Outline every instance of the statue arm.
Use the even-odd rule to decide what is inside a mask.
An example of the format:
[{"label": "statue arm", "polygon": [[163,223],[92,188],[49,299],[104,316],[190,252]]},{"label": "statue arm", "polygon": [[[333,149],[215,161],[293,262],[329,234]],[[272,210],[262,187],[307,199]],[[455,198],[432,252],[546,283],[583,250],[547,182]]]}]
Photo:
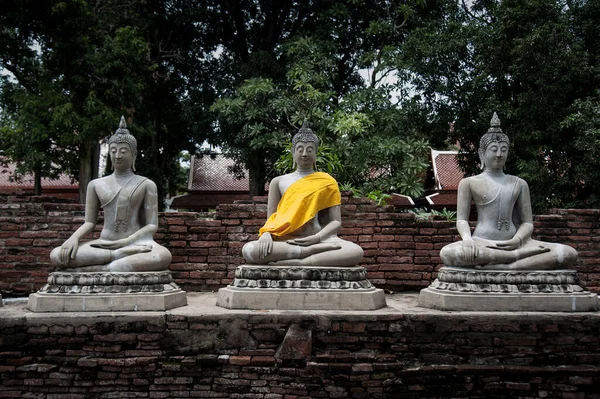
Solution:
[{"label": "statue arm", "polygon": [[320,231],[315,234],[304,237],[294,239],[286,241],[290,244],[295,245],[308,246],[320,243],[323,239],[335,234],[338,232],[341,226],[341,210],[339,205],[336,205],[327,209],[327,215],[326,217],[327,223]]},{"label": "statue arm", "polygon": [[[276,212],[278,206],[281,199],[281,194],[279,188],[279,176],[271,180],[269,187],[269,190],[267,206],[267,218],[269,218],[272,214]],[[265,232],[258,238],[259,252],[259,257],[264,258],[272,252],[273,246],[273,240],[272,236],[269,232]]]},{"label": "statue arm", "polygon": [[270,183],[269,188],[267,207],[267,218],[269,218],[272,214],[276,212],[278,206],[281,199],[281,194],[279,188],[279,184],[280,176],[273,178]]},{"label": "statue arm", "polygon": [[341,227],[341,209],[340,205],[336,205],[327,209],[328,219],[327,217],[328,223],[315,235],[319,236],[320,241],[324,238],[337,234],[337,233]]},{"label": "statue arm", "polygon": [[86,197],[85,214],[85,222],[62,244],[59,256],[61,264],[65,265],[69,264],[69,260],[74,259],[77,253],[79,245],[79,241],[94,230],[97,222],[99,209],[100,209],[100,201],[96,193],[94,181],[93,181],[88,184]]},{"label": "statue arm", "polygon": [[472,239],[470,226],[468,221],[470,214],[472,198],[469,178],[463,180],[459,183],[457,197],[457,222],[456,224],[457,230],[462,240]]},{"label": "statue arm", "polygon": [[125,245],[131,244],[141,237],[147,236],[148,237],[152,237],[158,230],[158,197],[156,184],[151,180],[145,180],[145,194],[143,204],[142,203],[146,224],[125,239],[129,242]]},{"label": "statue arm", "polygon": [[470,183],[471,183],[470,178],[465,178],[459,184],[457,198],[457,220],[456,227],[462,241],[463,256],[463,260],[467,261],[471,261],[479,256],[479,249],[473,240],[469,222],[468,222],[470,214],[472,198]]}]

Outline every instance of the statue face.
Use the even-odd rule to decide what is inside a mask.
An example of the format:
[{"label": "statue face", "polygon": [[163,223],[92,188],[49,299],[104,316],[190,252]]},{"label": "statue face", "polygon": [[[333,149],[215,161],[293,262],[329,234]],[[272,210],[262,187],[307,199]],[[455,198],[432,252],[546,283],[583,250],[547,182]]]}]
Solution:
[{"label": "statue face", "polygon": [[134,162],[134,156],[130,148],[129,144],[125,143],[112,143],[109,148],[109,152],[112,164],[115,171],[126,171],[131,170]]},{"label": "statue face", "polygon": [[299,169],[307,169],[312,168],[316,161],[317,154],[316,147],[315,143],[311,142],[307,142],[299,141],[294,148],[293,158],[295,162]]},{"label": "statue face", "polygon": [[503,142],[492,141],[488,145],[484,154],[482,160],[486,168],[493,170],[502,170],[505,164],[508,154],[508,150],[509,148],[507,143]]}]

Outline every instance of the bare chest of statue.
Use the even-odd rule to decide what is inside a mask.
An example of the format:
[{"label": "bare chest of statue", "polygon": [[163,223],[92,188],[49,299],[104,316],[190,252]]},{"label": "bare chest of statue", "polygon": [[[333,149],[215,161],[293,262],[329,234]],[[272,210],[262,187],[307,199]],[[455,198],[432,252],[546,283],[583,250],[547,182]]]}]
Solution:
[{"label": "bare chest of statue", "polygon": [[478,213],[478,223],[475,231],[475,235],[483,238],[494,239],[508,239],[512,237],[516,231],[516,227],[513,221],[513,214],[514,208],[518,195],[518,180],[515,176],[503,175],[496,177],[483,174],[478,176],[473,177],[470,183],[470,188],[471,196],[476,205]]},{"label": "bare chest of statue", "polygon": [[136,196],[129,194],[134,194],[136,190],[132,190],[134,187],[139,185],[139,180],[135,178],[140,176],[133,175],[126,178],[117,178],[113,175],[112,175],[95,180],[95,192],[100,201],[102,207],[104,208],[115,201],[123,192],[130,200],[134,200]]},{"label": "bare chest of statue", "polygon": [[140,212],[141,206],[144,200],[144,190],[140,188],[146,179],[140,176],[134,175],[126,177],[118,177],[112,175],[95,180],[95,192],[104,211],[105,217],[105,222],[103,232],[103,236],[110,234],[112,238],[126,236],[140,228]]},{"label": "bare chest of statue", "polygon": [[481,206],[489,205],[495,202],[499,197],[502,188],[502,184],[488,177],[476,176],[472,180],[470,186],[472,198],[476,205]]}]

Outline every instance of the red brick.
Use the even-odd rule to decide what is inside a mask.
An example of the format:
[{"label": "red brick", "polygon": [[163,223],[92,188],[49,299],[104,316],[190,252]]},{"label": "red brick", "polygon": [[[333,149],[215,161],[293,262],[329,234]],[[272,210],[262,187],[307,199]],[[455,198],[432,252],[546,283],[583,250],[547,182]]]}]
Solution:
[{"label": "red brick", "polygon": [[272,356],[253,356],[252,355],[250,364],[253,366],[273,366],[275,362],[275,358]]},{"label": "red brick", "polygon": [[[246,365],[251,364],[252,357],[250,356],[230,356],[229,359],[229,364],[236,365]],[[254,356],[254,358],[258,358],[258,356]],[[256,365],[256,362],[252,364]]]}]

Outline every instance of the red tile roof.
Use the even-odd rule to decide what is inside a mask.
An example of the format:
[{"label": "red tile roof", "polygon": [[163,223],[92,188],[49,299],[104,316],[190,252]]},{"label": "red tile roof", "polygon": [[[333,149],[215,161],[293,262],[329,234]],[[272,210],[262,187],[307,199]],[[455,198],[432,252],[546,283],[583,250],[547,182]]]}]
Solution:
[{"label": "red tile roof", "polygon": [[[34,185],[34,176],[31,174],[24,174],[19,181],[12,181],[11,177],[15,171],[16,165],[15,163],[8,163],[5,167],[3,163],[0,163],[0,188],[7,189],[33,189]],[[65,189],[78,189],[78,182],[72,182],[69,176],[61,174],[58,179],[54,179],[42,178],[42,188]]]},{"label": "red tile roof", "polygon": [[188,180],[188,191],[228,191],[249,192],[249,183],[248,172],[246,169],[244,179],[238,180],[228,171],[228,167],[234,166],[235,162],[231,159],[226,157],[222,154],[215,154],[211,155],[192,156],[190,168],[190,176]]},{"label": "red tile roof", "polygon": [[431,149],[431,154],[433,169],[436,185],[436,189],[440,190],[445,189],[457,189],[459,182],[463,179],[464,175],[458,164],[457,157],[458,151],[439,151]]}]

